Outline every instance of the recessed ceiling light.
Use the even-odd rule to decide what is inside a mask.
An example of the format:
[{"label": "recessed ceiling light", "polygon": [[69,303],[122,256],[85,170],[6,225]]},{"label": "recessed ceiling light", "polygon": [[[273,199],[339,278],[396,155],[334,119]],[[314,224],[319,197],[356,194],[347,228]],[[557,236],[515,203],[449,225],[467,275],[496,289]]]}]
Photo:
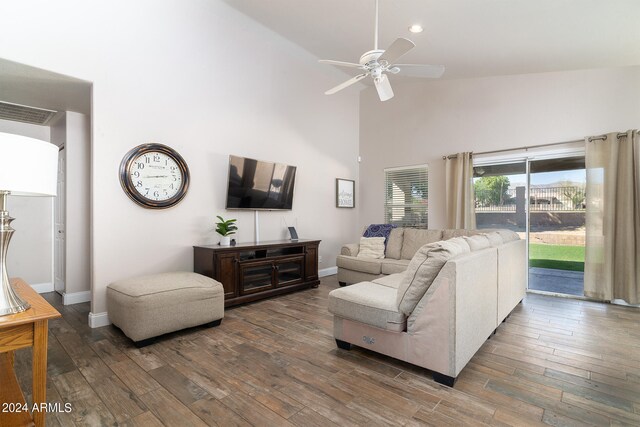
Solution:
[{"label": "recessed ceiling light", "polygon": [[417,24],[413,24],[408,28],[410,32],[415,33],[420,33],[423,31],[423,27],[421,25]]}]

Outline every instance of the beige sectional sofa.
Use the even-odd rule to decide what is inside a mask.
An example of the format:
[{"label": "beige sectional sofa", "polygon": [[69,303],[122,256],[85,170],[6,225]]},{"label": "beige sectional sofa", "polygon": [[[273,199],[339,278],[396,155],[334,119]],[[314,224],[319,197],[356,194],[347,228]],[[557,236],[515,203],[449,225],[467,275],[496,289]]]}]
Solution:
[{"label": "beige sectional sofa", "polygon": [[426,244],[461,236],[465,235],[470,236],[482,232],[475,230],[461,230],[457,229],[439,230],[405,228],[399,227],[392,230],[387,241],[385,257],[381,259],[363,258],[358,257],[359,249],[359,244],[355,243],[343,245],[341,249],[341,253],[337,258],[336,262],[338,269],[338,280],[341,286],[375,279],[387,275],[402,272],[406,269],[410,261],[420,247]]},{"label": "beige sectional sofa", "polygon": [[338,347],[348,349],[354,344],[431,370],[436,381],[451,386],[460,372],[489,336],[524,297],[526,284],[526,244],[514,232],[502,231],[479,235],[479,231],[444,230],[440,236],[467,236],[429,243],[416,250],[404,272],[382,275],[382,262],[380,272],[350,269],[347,275],[369,274],[370,279],[353,285],[336,289],[329,294],[329,310],[334,316],[334,334]]}]

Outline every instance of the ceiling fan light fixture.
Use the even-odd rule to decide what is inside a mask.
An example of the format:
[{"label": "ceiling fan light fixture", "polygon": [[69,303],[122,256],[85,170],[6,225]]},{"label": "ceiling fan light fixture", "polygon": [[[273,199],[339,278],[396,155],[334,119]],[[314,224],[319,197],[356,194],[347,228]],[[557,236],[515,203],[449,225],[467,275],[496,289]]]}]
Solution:
[{"label": "ceiling fan light fixture", "polygon": [[[440,78],[444,71],[444,66],[421,64],[398,64],[398,60],[415,47],[415,43],[404,37],[397,38],[387,49],[378,49],[378,32],[379,28],[378,11],[379,0],[375,0],[374,49],[366,52],[360,57],[359,63],[330,60],[320,60],[321,63],[359,69],[362,73],[325,92],[326,95],[332,95],[346,88],[367,77],[372,78],[381,101],[386,101],[393,98],[394,94],[388,76],[398,74],[415,77],[428,78]],[[408,27],[411,32],[418,33],[423,31],[422,25],[415,24]]]}]

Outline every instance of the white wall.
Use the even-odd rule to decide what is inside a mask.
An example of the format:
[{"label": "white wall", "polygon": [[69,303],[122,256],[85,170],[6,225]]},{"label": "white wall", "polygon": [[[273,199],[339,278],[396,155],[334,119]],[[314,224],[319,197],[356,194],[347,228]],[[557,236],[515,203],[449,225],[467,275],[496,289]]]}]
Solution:
[{"label": "white wall", "polygon": [[588,136],[640,127],[640,67],[622,68],[507,76],[461,80],[450,80],[415,82],[393,82],[396,97],[384,103],[379,102],[374,89],[362,91],[360,107],[360,152],[362,159],[360,166],[360,193],[359,226],[383,221],[384,186],[383,168],[428,163],[429,167],[429,228],[445,228],[444,162],[441,156],[463,151],[478,152],[575,140]]},{"label": "white wall", "polygon": [[[228,154],[234,154],[298,165],[294,210],[288,213],[268,212],[261,215],[262,240],[282,238],[285,219],[296,220],[301,238],[321,238],[320,255],[325,259],[320,268],[333,266],[340,246],[356,226],[356,211],[335,209],[334,178],[357,178],[358,116],[358,93],[352,92],[325,98],[323,91],[345,78],[343,74],[317,65],[317,59],[293,44],[217,0],[156,0],[96,2],[66,0],[53,3],[34,0],[4,3],[0,17],[0,57],[93,82],[92,155],[92,200],[93,313],[106,312],[105,289],[110,282],[134,276],[173,270],[192,270],[192,245],[217,242],[213,230],[215,214],[231,215],[224,208]],[[129,201],[118,181],[118,165],[126,152],[137,145],[154,141],[170,145],[186,159],[191,171],[192,185],[185,199],[175,208],[161,211],[146,210]],[[239,219],[239,242],[253,239],[253,214],[232,212]]]},{"label": "white wall", "polygon": [[[53,199],[49,197],[25,197],[9,196],[7,209],[10,215],[16,219],[11,223],[15,231],[10,244],[7,259],[7,270],[10,277],[21,277],[28,283],[35,286],[39,290],[52,290],[53,282],[52,262],[53,258],[52,226],[53,222]],[[34,138],[50,142],[50,130],[48,126],[42,126],[12,121],[0,120],[0,132],[15,134]]]}]

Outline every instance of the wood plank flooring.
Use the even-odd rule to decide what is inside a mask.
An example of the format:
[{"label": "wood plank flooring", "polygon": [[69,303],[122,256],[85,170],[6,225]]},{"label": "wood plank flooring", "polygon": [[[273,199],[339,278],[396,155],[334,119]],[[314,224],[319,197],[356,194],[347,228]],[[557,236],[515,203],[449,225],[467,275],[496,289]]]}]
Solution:
[{"label": "wood plank flooring", "polygon": [[[453,389],[436,384],[426,370],[357,348],[349,352],[336,349],[332,334],[332,317],[327,311],[327,293],[338,286],[334,276],[323,279],[320,287],[228,310],[219,328],[196,328],[172,334],[152,345],[139,350],[114,326],[92,329],[87,326],[88,303],[64,307],[56,293],[45,296],[64,316],[50,323],[48,401],[72,404],[72,412],[47,413],[47,426],[200,426],[209,425],[232,426],[486,425],[532,426],[545,424],[567,426],[586,425],[611,426],[640,425],[640,313],[639,309],[529,294],[464,369]],[[23,389],[29,392],[31,385],[31,350],[20,350],[16,356],[16,367]]]}]

